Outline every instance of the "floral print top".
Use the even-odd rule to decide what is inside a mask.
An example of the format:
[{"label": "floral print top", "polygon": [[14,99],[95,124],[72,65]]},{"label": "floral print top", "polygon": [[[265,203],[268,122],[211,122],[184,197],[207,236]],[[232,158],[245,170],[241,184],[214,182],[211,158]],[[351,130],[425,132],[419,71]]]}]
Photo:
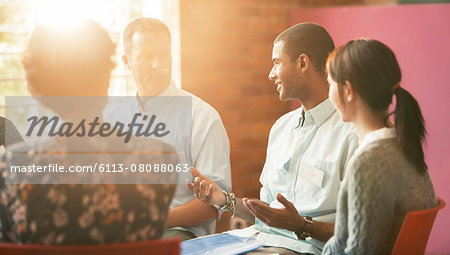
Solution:
[{"label": "floral print top", "polygon": [[[7,242],[45,244],[95,244],[121,242],[131,242],[158,238],[162,235],[170,203],[175,191],[176,184],[5,184],[5,163],[1,163],[0,170],[0,241]],[[154,141],[151,147],[165,146],[165,145]],[[93,147],[109,146],[109,145],[94,143]],[[53,141],[51,146],[53,147],[63,144]],[[176,173],[173,173],[170,178],[176,181]],[[33,154],[30,154],[30,163],[33,162]],[[127,159],[135,157],[137,155],[129,155]]]}]

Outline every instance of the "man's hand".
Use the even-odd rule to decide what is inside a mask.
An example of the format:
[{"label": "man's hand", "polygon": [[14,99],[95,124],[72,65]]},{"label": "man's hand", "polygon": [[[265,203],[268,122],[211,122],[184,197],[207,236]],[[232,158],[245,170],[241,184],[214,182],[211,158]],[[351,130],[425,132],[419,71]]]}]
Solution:
[{"label": "man's hand", "polygon": [[245,198],[243,198],[243,203],[246,208],[256,217],[269,226],[288,230],[293,232],[297,231],[302,228],[305,223],[303,218],[299,214],[294,205],[290,202],[283,196],[279,192],[276,197],[277,199],[284,207],[280,208],[281,209],[272,208],[268,205],[262,202]]},{"label": "man's hand", "polygon": [[191,168],[191,172],[194,178],[194,182],[192,183],[188,179],[186,184],[187,188],[194,192],[197,198],[198,199],[210,205],[216,205],[223,206],[226,202],[226,197],[215,182],[203,175],[197,170],[195,168]]}]

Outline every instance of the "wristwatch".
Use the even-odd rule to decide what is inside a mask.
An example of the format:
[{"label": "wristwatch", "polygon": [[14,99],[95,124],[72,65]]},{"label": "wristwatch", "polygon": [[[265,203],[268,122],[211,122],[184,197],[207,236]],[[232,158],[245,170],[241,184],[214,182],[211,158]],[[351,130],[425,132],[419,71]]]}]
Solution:
[{"label": "wristwatch", "polygon": [[302,228],[294,232],[296,234],[297,238],[301,240],[305,240],[306,238],[311,236],[313,228],[313,222],[314,224],[312,217],[308,216],[302,216],[304,219],[304,224]]}]

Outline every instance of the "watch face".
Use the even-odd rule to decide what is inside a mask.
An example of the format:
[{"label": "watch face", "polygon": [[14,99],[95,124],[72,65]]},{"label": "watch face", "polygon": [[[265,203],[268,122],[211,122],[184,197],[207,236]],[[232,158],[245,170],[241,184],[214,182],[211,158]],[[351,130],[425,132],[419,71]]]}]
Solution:
[{"label": "watch face", "polygon": [[303,232],[297,231],[299,232],[295,232],[296,235],[299,240],[305,240],[306,238],[311,236],[309,233],[305,232],[301,231]]},{"label": "watch face", "polygon": [[310,233],[303,232],[301,236],[303,241],[304,240],[307,238],[311,236]]}]

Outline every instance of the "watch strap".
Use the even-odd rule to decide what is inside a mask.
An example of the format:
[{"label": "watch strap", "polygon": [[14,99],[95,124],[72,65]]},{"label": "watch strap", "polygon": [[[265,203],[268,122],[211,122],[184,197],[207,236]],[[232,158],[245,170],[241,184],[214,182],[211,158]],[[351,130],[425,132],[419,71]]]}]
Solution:
[{"label": "watch strap", "polygon": [[311,237],[313,226],[314,221],[313,221],[312,217],[308,216],[302,216],[304,220],[304,224],[302,228],[295,232],[294,232],[299,240],[306,240],[307,237]]}]

